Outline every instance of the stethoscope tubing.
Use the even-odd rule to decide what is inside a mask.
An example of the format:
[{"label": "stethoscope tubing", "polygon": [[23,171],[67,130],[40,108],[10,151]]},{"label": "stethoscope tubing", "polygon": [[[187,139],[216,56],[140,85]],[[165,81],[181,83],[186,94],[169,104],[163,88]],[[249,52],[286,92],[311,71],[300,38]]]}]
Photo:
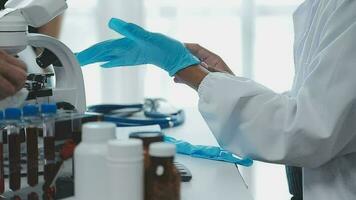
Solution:
[{"label": "stethoscope tubing", "polygon": [[185,121],[185,114],[183,110],[180,110],[177,112],[169,115],[156,112],[150,112],[144,111],[144,115],[149,119],[135,119],[124,117],[117,116],[109,114],[116,110],[131,108],[143,109],[143,104],[122,105],[108,104],[105,105],[98,105],[89,107],[88,111],[93,112],[100,113],[104,114],[104,121],[113,122],[119,127],[145,126],[150,125],[159,125],[163,129],[171,128],[176,127],[182,125]]}]

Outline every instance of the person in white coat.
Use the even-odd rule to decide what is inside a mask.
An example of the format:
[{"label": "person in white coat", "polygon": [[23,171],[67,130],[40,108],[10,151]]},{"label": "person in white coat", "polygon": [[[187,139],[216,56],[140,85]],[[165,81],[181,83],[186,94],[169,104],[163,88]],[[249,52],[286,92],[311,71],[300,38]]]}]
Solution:
[{"label": "person in white coat", "polygon": [[295,199],[315,200],[330,199],[328,200],[356,199],[356,7],[356,0],[307,0],[294,12],[295,36],[295,77],[293,86],[289,92],[279,94],[251,80],[234,75],[221,58],[198,45],[190,44],[184,45],[161,34],[148,32],[137,26],[114,18],[110,23],[110,27],[126,37],[122,39],[106,41],[96,45],[78,54],[78,59],[83,65],[95,62],[106,62],[103,67],[127,66],[147,63],[156,65],[169,72],[176,80],[187,84],[198,91],[200,99],[199,104],[200,111],[221,146],[241,156],[248,156],[256,160],[293,166],[302,167],[303,183],[302,188],[296,190]]}]

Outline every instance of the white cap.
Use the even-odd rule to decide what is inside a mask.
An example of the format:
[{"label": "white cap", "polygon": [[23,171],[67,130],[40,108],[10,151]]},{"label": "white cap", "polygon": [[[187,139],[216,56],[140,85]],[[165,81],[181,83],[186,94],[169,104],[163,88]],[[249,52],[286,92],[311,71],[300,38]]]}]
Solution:
[{"label": "white cap", "polygon": [[131,162],[129,161],[135,162],[143,159],[143,144],[142,140],[138,139],[130,139],[126,140],[112,140],[108,142],[108,160],[114,162]]},{"label": "white cap", "polygon": [[157,143],[152,143],[149,147],[149,155],[155,157],[174,157],[176,153],[176,146],[173,144],[166,143],[162,142],[155,142]]},{"label": "white cap", "polygon": [[82,141],[85,142],[106,142],[112,139],[115,139],[116,130],[116,126],[114,123],[104,122],[91,122],[83,125],[82,136]]}]

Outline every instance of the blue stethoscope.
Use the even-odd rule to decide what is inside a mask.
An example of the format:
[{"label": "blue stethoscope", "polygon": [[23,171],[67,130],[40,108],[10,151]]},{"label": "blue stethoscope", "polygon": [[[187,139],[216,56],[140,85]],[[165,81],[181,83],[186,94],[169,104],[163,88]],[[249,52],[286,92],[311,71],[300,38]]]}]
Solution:
[{"label": "blue stethoscope", "polygon": [[[163,105],[168,105],[167,101],[163,99],[145,99],[145,103],[143,104],[122,105],[114,104],[110,104],[90,106],[87,111],[90,112],[99,113],[104,115],[104,121],[113,122],[119,127],[143,126],[152,125],[159,125],[163,129],[175,127],[179,126],[183,124],[185,120],[185,115],[183,109],[170,109],[167,111],[162,110]],[[137,117],[138,113],[142,116]]]}]

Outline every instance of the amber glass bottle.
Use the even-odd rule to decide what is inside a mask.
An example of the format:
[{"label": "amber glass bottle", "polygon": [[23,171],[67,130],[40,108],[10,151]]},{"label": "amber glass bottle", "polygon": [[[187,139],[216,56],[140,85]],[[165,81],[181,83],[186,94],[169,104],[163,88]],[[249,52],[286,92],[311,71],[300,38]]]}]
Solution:
[{"label": "amber glass bottle", "polygon": [[148,168],[150,163],[149,154],[149,148],[150,144],[157,142],[163,142],[163,133],[161,132],[133,132],[135,133],[131,133],[129,137],[131,138],[138,139],[142,140],[143,144],[144,154],[144,199],[147,200],[148,198],[148,187],[149,183],[147,181]]},{"label": "amber glass bottle", "polygon": [[132,139],[138,139],[142,140],[143,144],[144,152],[144,163],[145,169],[148,167],[149,163],[149,157],[148,153],[150,144],[157,142],[163,142],[163,133],[161,132],[134,132],[129,135],[129,137]]},{"label": "amber glass bottle", "polygon": [[176,150],[174,145],[161,142],[157,143],[152,143],[149,148],[150,161],[149,166],[147,170],[147,179],[146,184],[147,192],[147,196],[145,200],[180,200],[180,176],[174,164],[173,163]]}]

